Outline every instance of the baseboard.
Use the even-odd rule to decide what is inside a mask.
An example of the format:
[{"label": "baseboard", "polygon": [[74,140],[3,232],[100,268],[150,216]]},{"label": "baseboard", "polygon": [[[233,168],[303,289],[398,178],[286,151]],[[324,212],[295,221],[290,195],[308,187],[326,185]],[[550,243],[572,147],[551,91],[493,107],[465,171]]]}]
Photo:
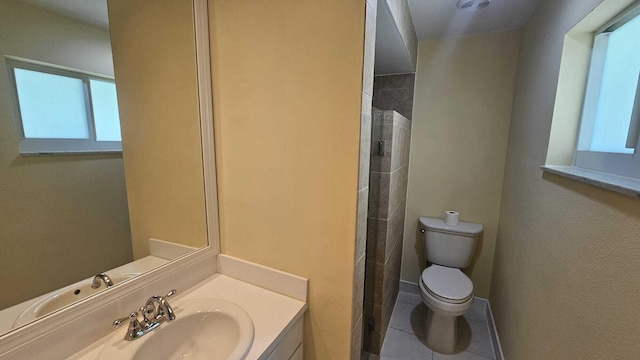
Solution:
[{"label": "baseboard", "polygon": [[493,346],[495,353],[496,360],[505,360],[498,334],[490,304],[487,300],[486,312],[491,338]]},{"label": "baseboard", "polygon": [[418,284],[416,283],[411,282],[403,280],[400,280],[400,291],[407,292],[419,295],[420,294],[420,290]]}]

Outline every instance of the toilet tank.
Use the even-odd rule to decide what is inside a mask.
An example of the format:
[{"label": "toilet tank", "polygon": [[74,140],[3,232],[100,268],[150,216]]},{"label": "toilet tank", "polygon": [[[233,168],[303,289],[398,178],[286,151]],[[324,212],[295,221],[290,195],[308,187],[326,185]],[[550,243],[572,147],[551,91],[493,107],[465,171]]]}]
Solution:
[{"label": "toilet tank", "polygon": [[456,268],[466,268],[470,263],[474,253],[476,244],[479,237],[483,230],[483,225],[474,223],[462,222],[455,226],[446,225],[443,219],[434,218],[420,217],[420,223],[425,254],[427,261],[439,265]]}]

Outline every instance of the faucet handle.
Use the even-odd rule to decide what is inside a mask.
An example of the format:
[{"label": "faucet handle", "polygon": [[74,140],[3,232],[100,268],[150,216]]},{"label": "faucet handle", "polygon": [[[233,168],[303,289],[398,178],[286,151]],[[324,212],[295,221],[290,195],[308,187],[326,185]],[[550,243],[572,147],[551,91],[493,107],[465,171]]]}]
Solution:
[{"label": "faucet handle", "polygon": [[[118,327],[123,324],[128,320],[129,324],[127,331],[124,337],[124,341],[130,341],[135,339],[145,334],[145,330],[146,326],[143,326],[138,319],[138,312],[133,312],[128,316],[130,317],[118,319],[113,322],[113,327]],[[155,327],[151,327],[146,331],[156,328]]]},{"label": "faucet handle", "polygon": [[167,299],[168,298],[176,294],[177,290],[173,289],[163,297],[159,299],[159,303],[158,312],[162,314],[167,321],[171,321],[175,319],[175,315],[174,312]]},{"label": "faucet handle", "polygon": [[133,312],[127,317],[118,319],[114,321],[113,321],[112,325],[115,327],[118,327],[127,321],[132,322],[137,322],[138,313],[137,312]]}]

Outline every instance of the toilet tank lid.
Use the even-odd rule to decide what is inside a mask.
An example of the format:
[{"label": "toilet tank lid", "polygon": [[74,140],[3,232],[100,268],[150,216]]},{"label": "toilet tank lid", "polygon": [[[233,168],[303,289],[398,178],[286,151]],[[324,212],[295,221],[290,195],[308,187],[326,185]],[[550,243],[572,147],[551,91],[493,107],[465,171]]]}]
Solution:
[{"label": "toilet tank lid", "polygon": [[481,224],[466,222],[459,222],[459,224],[455,226],[445,224],[444,220],[438,218],[420,217],[419,220],[423,228],[427,230],[431,230],[450,233],[456,234],[469,235],[476,235],[480,234],[483,230],[483,225]]}]

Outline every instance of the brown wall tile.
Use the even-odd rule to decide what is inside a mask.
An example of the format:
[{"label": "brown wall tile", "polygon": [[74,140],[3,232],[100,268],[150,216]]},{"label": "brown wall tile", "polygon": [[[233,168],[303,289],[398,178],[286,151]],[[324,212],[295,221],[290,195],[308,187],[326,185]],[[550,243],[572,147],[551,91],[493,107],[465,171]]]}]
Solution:
[{"label": "brown wall tile", "polygon": [[399,280],[400,269],[402,253],[402,243],[398,241],[392,250],[388,260],[384,265],[382,277],[382,290],[379,296],[374,295],[374,304],[383,304],[383,301],[397,284]]},{"label": "brown wall tile", "polygon": [[397,208],[402,203],[406,200],[408,175],[408,166],[404,166],[391,173],[389,177],[388,201],[383,201],[380,194],[378,201],[378,207],[379,213],[383,218],[387,219],[389,214]]},{"label": "brown wall tile", "polygon": [[362,323],[363,318],[361,316],[357,321],[351,335],[352,339],[350,360],[360,360],[362,348],[362,337],[363,333],[362,332],[363,328]]},{"label": "brown wall tile", "polygon": [[362,113],[361,116],[360,144],[359,161],[359,171],[358,190],[361,190],[369,186],[370,160],[371,153],[370,149],[371,137],[371,113]]},{"label": "brown wall tile", "polygon": [[[393,135],[393,126],[377,124],[372,126],[372,131],[370,149],[370,158],[371,166],[370,164],[371,171],[380,172],[390,172],[393,153],[394,142]],[[384,155],[379,155],[379,141],[385,141],[384,151]]]},{"label": "brown wall tile", "polygon": [[[363,316],[363,349],[368,352],[375,354],[379,354],[381,346],[379,342],[380,336],[380,324],[379,320],[381,317],[381,307],[374,307],[374,304],[370,302],[365,302]],[[372,317],[374,320],[374,326],[370,328],[369,321]]]},{"label": "brown wall tile", "polygon": [[368,217],[371,217],[381,219],[387,219],[389,207],[390,174],[388,173],[371,172],[370,176]]},{"label": "brown wall tile", "polygon": [[356,263],[355,266],[355,273],[353,283],[352,315],[352,326],[355,326],[356,321],[362,316],[363,309],[365,280],[365,262],[366,262],[364,254]]},{"label": "brown wall tile", "polygon": [[[408,125],[407,127],[398,124],[393,126],[393,137],[391,157],[390,171],[393,171],[404,166],[408,165],[409,160],[410,142],[410,122],[406,121]],[[398,122],[403,122],[404,118],[404,117]],[[399,118],[402,115],[396,114]]]},{"label": "brown wall tile", "polygon": [[388,221],[374,218],[367,218],[367,260],[375,262],[384,263],[386,259],[387,237],[388,233],[387,229]]},{"label": "brown wall tile", "polygon": [[384,278],[384,264],[377,263],[374,261],[369,261],[367,260],[365,264],[365,289],[364,287],[365,295],[365,302],[370,302],[374,304],[382,304],[382,293]]},{"label": "brown wall tile", "polygon": [[399,75],[376,76],[374,79],[373,106],[381,110],[395,110],[406,117],[410,120],[412,117],[415,74],[403,74]]},{"label": "brown wall tile", "polygon": [[366,250],[367,236],[367,215],[368,205],[369,195],[368,197],[369,188],[364,188],[358,192],[357,216],[356,231],[355,257],[354,261],[357,261],[364,254]]},{"label": "brown wall tile", "polygon": [[396,89],[413,89],[415,85],[415,74],[411,73],[406,74],[390,75],[382,75],[374,77],[374,90],[379,89],[385,89],[389,90]]},{"label": "brown wall tile", "polygon": [[365,32],[365,40],[363,66],[363,91],[368,94],[373,94],[373,82],[375,54],[375,45],[376,23],[376,9],[372,8],[368,3],[366,9]]},{"label": "brown wall tile", "polygon": [[389,220],[387,226],[387,230],[385,242],[385,248],[384,250],[385,258],[378,261],[387,263],[394,247],[396,245],[402,240],[404,232],[404,222],[406,206],[406,203],[403,201],[396,209]]}]

